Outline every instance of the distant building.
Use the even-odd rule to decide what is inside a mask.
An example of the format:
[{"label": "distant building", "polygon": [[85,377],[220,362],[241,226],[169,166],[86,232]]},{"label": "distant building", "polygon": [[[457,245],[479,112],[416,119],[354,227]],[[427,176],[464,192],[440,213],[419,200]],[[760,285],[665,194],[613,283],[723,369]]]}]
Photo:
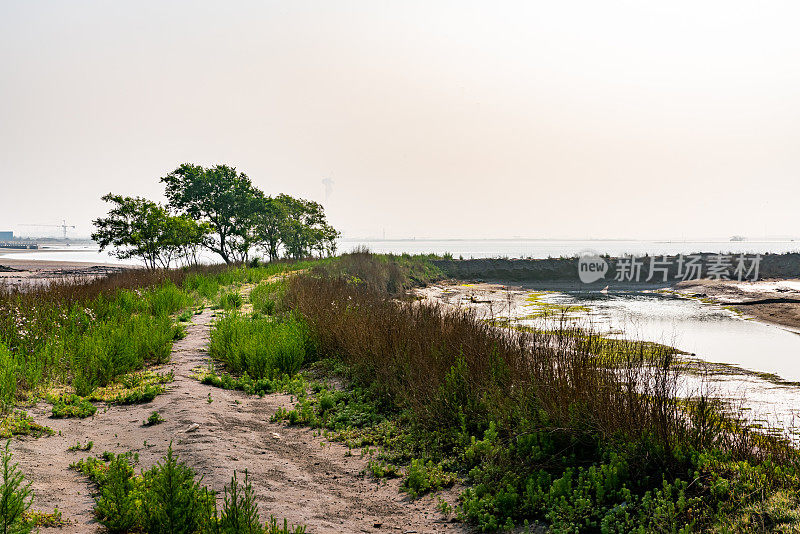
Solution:
[{"label": "distant building", "polygon": [[13,231],[0,231],[0,241],[9,241],[13,240],[14,236],[13,235]]}]

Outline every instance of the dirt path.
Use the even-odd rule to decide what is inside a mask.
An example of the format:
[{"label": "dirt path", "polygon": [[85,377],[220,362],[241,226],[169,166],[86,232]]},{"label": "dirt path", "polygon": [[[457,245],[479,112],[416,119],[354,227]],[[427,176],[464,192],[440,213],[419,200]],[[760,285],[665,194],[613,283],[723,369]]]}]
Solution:
[{"label": "dirt path", "polygon": [[[99,531],[101,527],[92,519],[92,485],[68,467],[71,462],[108,450],[117,453],[136,451],[141,456],[137,468],[148,468],[162,457],[171,441],[179,456],[204,477],[204,483],[220,491],[235,470],[248,470],[259,500],[263,520],[271,513],[294,523],[306,524],[309,532],[467,532],[462,525],[447,522],[435,508],[435,497],[428,496],[414,503],[398,490],[399,480],[382,483],[360,475],[367,462],[358,455],[346,456],[347,447],[326,441],[313,430],[269,422],[270,416],[280,407],[289,407],[292,399],[287,395],[269,395],[262,398],[203,385],[190,377],[193,369],[208,362],[207,348],[212,312],[207,309],[195,317],[186,337],[174,344],[171,361],[165,368],[174,369],[175,379],[166,393],[144,405],[100,407],[95,417],[83,420],[50,418],[51,406],[43,402],[28,411],[36,421],[55,429],[56,435],[47,438],[13,440],[15,459],[32,482],[36,497],[34,508],[50,512],[55,506],[74,523],[62,529],[63,533]],[[154,409],[162,415],[166,422],[150,427],[141,424]],[[92,452],[67,452],[69,445],[94,441]]]}]

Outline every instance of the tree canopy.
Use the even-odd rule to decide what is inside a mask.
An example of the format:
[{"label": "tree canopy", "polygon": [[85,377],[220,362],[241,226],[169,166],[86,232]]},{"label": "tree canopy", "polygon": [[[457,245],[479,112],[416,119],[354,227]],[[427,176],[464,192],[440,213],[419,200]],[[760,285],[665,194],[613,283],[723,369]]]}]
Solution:
[{"label": "tree canopy", "polygon": [[152,201],[139,197],[126,197],[109,193],[101,198],[114,205],[105,218],[99,218],[92,222],[97,229],[91,236],[103,250],[110,246],[115,247],[111,254],[121,259],[138,258],[142,259],[148,268],[169,268],[174,261],[181,259],[189,260],[196,257],[196,250],[204,241],[210,230],[207,224],[199,223],[188,217],[171,215],[166,208]]},{"label": "tree canopy", "polygon": [[227,263],[248,260],[252,252],[262,250],[272,262],[283,256],[297,259],[314,255],[335,254],[339,232],[328,223],[323,206],[316,202],[286,195],[268,196],[255,186],[247,175],[228,165],[218,165],[208,168],[186,162],[161,179],[168,202],[167,207],[140,197],[125,197],[108,193],[103,199],[114,204],[107,217],[94,220],[97,230],[92,237],[100,244],[101,250],[111,246],[116,248],[114,255],[121,258],[140,257],[150,268],[167,267],[174,261],[197,262],[197,251],[200,246],[218,254]]},{"label": "tree canopy", "polygon": [[205,246],[220,255],[225,262],[246,261],[255,239],[253,232],[256,212],[260,206],[260,199],[264,195],[252,183],[248,176],[227,165],[217,165],[207,169],[201,166],[187,163],[182,165],[160,180],[165,184],[165,194],[168,198],[170,207],[195,219],[208,222],[217,239],[206,241]]}]

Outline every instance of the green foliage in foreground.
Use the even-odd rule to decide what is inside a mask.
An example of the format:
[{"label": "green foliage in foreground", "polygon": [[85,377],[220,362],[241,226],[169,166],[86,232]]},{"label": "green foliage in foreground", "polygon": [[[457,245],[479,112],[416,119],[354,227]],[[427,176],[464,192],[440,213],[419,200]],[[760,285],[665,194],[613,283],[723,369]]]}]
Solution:
[{"label": "green foliage in foreground", "polygon": [[147,364],[160,364],[168,360],[173,341],[183,335],[183,327],[176,326],[171,315],[191,304],[193,299],[186,293],[169,282],[146,290],[118,290],[112,295],[102,294],[88,301],[73,304],[65,303],[62,297],[31,299],[25,294],[0,300],[0,364],[0,399],[6,407],[23,391],[27,392],[49,383],[69,383],[79,396],[89,396],[96,388],[109,385],[120,376],[142,368]]},{"label": "green foliage in foreground", "polygon": [[[274,263],[255,268],[211,266],[159,271],[132,270],[89,281],[60,280],[46,287],[31,288],[21,293],[0,284],[0,413],[9,413],[18,400],[41,393],[41,389],[53,386],[71,386],[76,394],[91,400],[98,390],[114,385],[119,379],[147,366],[167,362],[173,341],[186,335],[185,324],[176,324],[174,316],[216,299],[222,288],[258,283],[279,273],[309,267],[312,262]],[[146,402],[164,390],[157,384],[119,393],[115,399],[104,394],[100,400],[118,403]]]},{"label": "green foliage in foreground", "polygon": [[25,521],[25,515],[33,501],[33,493],[30,487],[30,483],[26,483],[23,474],[19,471],[18,464],[12,462],[12,455],[10,451],[10,441],[7,441],[0,458],[0,532],[7,534],[25,534],[32,530],[33,525]]},{"label": "green foliage in foreground", "polygon": [[243,485],[235,472],[229,484],[225,486],[221,511],[217,508],[215,492],[201,485],[201,481],[187,465],[179,460],[170,446],[165,457],[152,468],[137,475],[133,468],[138,456],[130,454],[116,455],[105,452],[101,458],[87,458],[70,466],[95,481],[99,488],[95,511],[100,523],[113,533],[137,531],[156,534],[169,533],[196,533],[211,534],[244,532],[258,534],[305,534],[305,526],[289,526],[285,519],[281,527],[273,516],[264,526],[258,519],[258,505],[246,471]]}]

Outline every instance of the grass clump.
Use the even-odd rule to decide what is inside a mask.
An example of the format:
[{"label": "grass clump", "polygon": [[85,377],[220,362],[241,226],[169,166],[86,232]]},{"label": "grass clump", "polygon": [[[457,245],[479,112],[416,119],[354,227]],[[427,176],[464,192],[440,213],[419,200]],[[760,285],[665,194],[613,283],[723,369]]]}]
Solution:
[{"label": "grass clump", "polygon": [[311,343],[303,324],[292,316],[279,320],[267,317],[243,316],[234,313],[226,315],[217,322],[212,330],[209,351],[212,357],[223,364],[229,372],[239,375],[246,373],[251,378],[257,380],[280,377],[284,375],[292,376],[299,370],[304,361]]},{"label": "grass clump", "polygon": [[164,422],[163,418],[157,411],[153,411],[148,418],[143,424],[145,426],[153,426]]},{"label": "grass clump", "polygon": [[92,416],[97,412],[97,407],[84,398],[74,394],[63,395],[54,400],[52,410],[52,417],[57,418],[87,418]]},{"label": "grass clump", "polygon": [[170,446],[165,457],[149,470],[136,474],[134,467],[137,457],[130,454],[115,455],[107,452],[100,458],[90,458],[74,463],[72,467],[87,476],[99,486],[99,493],[96,497],[95,514],[102,525],[110,532],[183,533],[212,533],[237,532],[303,534],[306,528],[302,526],[289,526],[285,519],[283,528],[279,527],[274,517],[265,525],[260,524],[255,494],[247,473],[242,485],[235,472],[230,483],[223,488],[223,499],[221,511],[217,508],[215,492],[203,486],[193,470],[179,459]]},{"label": "grass clump", "polygon": [[55,433],[50,427],[44,426],[34,422],[32,418],[24,411],[16,410],[0,419],[0,438],[9,438],[13,436],[30,436],[35,437],[50,436]]},{"label": "grass clump", "polygon": [[406,476],[402,484],[401,489],[407,493],[412,498],[417,498],[429,492],[438,490],[452,486],[456,482],[456,477],[455,473],[448,472],[442,469],[442,467],[429,460],[427,462],[421,459],[414,459],[408,468]]},{"label": "grass clump", "polygon": [[34,528],[58,528],[69,525],[70,521],[62,517],[62,514],[58,508],[54,508],[53,512],[45,512],[37,510],[27,511],[23,514],[23,520]]}]

